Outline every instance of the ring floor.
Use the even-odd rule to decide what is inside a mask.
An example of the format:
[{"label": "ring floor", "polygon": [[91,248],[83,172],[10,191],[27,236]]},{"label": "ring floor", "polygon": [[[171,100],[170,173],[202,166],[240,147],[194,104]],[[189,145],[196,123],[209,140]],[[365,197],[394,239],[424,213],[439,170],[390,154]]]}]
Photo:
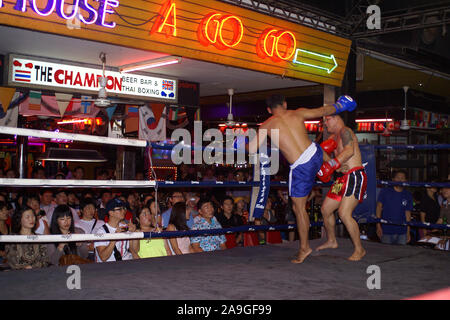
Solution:
[{"label": "ring floor", "polygon": [[[43,269],[0,272],[0,299],[101,299],[204,300],[250,300],[254,299],[287,300],[316,299],[402,299],[445,288],[450,286],[450,253],[413,246],[395,246],[366,241],[362,242],[368,254],[360,262],[351,262],[346,259],[352,252],[352,245],[349,239],[338,238],[339,248],[312,253],[303,264],[293,264],[289,262],[298,249],[298,242],[250,247],[239,247],[224,251],[109,263],[81,265],[81,290],[68,290],[66,283],[69,276],[66,272],[67,267],[52,267]],[[376,265],[380,267],[381,275],[381,289],[368,290],[367,281],[371,274],[366,272],[369,265]],[[311,241],[311,246],[314,250],[323,241],[319,239]]]}]

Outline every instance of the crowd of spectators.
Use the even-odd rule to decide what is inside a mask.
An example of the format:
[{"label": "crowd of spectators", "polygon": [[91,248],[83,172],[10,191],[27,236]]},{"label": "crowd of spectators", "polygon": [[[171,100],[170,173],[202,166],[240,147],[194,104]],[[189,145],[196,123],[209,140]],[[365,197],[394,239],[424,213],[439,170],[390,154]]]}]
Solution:
[{"label": "crowd of spectators", "polygon": [[[157,199],[154,190],[134,190],[124,192],[118,189],[102,189],[4,188],[0,193],[0,234],[44,235],[49,234],[89,234],[116,233],[130,231],[152,232],[197,230],[236,227],[248,224],[282,224],[287,223],[286,217],[292,215],[287,202],[278,197],[280,193],[275,189],[270,196],[269,203],[263,217],[254,221],[249,221],[250,188],[212,190],[199,188],[187,188],[158,190]],[[71,263],[104,262],[165,256],[226,249],[226,238],[222,235],[178,237],[164,239],[107,241],[54,243],[48,244],[0,244],[0,263],[13,269],[34,268]],[[205,171],[202,178],[188,166],[179,170],[183,179],[195,181],[214,181],[219,178],[235,181],[250,181],[249,170],[244,169],[235,171],[231,174],[221,174],[210,168]],[[55,176],[48,178],[65,179],[84,179],[84,170],[79,167],[66,174],[60,172]],[[44,168],[38,167],[33,170],[32,178],[46,179]],[[110,179],[111,177],[105,169],[97,173],[97,179]],[[240,232],[236,237],[236,244],[241,247],[244,243],[244,235]],[[17,177],[13,170],[9,177]],[[259,238],[264,244],[264,234]]]},{"label": "crowd of spectators", "polygon": [[[271,188],[264,213],[261,219],[249,219],[250,188],[228,188],[196,188],[158,189],[157,199],[153,189],[137,190],[99,189],[3,188],[0,192],[0,234],[19,234],[23,235],[116,233],[130,231],[156,232],[198,230],[236,227],[248,224],[264,225],[275,224],[294,224],[296,220],[286,188]],[[0,265],[15,269],[25,269],[72,263],[104,262],[185,254],[226,249],[226,237],[221,235],[153,239],[86,242],[8,244],[0,243]],[[450,216],[450,188],[427,188],[417,200],[403,187],[397,186],[382,189],[377,199],[377,216],[400,223],[411,220],[414,202],[419,213],[417,219],[423,222],[438,223],[447,223]],[[201,175],[190,166],[181,166],[178,179],[184,181],[251,181],[249,170],[239,169],[231,173],[215,172],[214,168],[210,168]],[[378,225],[376,232],[381,242],[392,244],[405,244],[411,241],[409,228],[401,226]],[[319,204],[323,196],[320,188],[316,188],[310,196],[310,213]],[[84,179],[84,170],[80,167],[67,174],[59,173],[61,178]],[[45,172],[41,166],[33,169],[33,178],[46,179]],[[398,171],[393,176],[393,181],[407,181],[406,172]],[[235,242],[239,247],[244,245],[244,233],[235,233]],[[282,233],[285,240],[293,241],[297,236],[294,231],[287,231]],[[96,179],[111,179],[111,172],[99,170]],[[265,243],[266,232],[257,232],[260,243]],[[429,236],[433,231],[422,230],[421,237]],[[12,169],[4,174],[10,177],[17,177]]]}]

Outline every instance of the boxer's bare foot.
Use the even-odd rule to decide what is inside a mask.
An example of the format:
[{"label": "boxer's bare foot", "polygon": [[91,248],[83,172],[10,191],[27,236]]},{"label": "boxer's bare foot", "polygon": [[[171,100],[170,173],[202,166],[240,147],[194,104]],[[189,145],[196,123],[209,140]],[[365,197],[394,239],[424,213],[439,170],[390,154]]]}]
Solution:
[{"label": "boxer's bare foot", "polygon": [[295,256],[297,257],[290,261],[293,263],[298,264],[299,264],[303,262],[306,258],[307,256],[311,254],[312,250],[313,249],[309,248],[305,250],[299,250],[298,254]]},{"label": "boxer's bare foot", "polygon": [[366,252],[363,248],[359,250],[355,250],[353,254],[348,258],[348,260],[353,261],[358,261],[362,259],[365,256]]},{"label": "boxer's bare foot", "polygon": [[321,245],[317,248],[316,247],[316,251],[319,251],[325,249],[333,249],[338,248],[338,246],[337,241],[327,241]]}]

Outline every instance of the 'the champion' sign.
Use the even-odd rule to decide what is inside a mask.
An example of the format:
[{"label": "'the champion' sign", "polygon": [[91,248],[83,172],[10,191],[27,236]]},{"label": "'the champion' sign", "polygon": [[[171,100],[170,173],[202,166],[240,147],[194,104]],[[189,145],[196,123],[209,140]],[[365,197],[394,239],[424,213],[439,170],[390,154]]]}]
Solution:
[{"label": "'the champion' sign", "polygon": [[[75,92],[96,93],[99,89],[99,80],[102,75],[102,70],[44,61],[21,57],[14,55],[10,55],[9,60],[9,74],[8,81],[9,85],[14,86],[29,87],[41,89],[52,89],[56,90],[61,89],[65,91]],[[132,74],[122,74],[118,72],[110,71],[106,71],[107,83],[106,89],[109,96],[113,96],[132,97],[145,100],[161,100],[177,102],[177,80],[164,78],[151,77]]]}]

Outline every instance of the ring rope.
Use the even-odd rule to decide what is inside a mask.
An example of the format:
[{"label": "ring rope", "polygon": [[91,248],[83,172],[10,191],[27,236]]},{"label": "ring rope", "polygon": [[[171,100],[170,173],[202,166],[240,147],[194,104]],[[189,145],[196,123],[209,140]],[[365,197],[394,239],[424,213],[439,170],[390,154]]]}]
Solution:
[{"label": "ring rope", "polygon": [[[282,225],[250,225],[228,228],[200,230],[178,231],[148,232],[131,232],[107,234],[85,234],[55,235],[0,235],[0,243],[42,242],[44,243],[63,242],[97,241],[120,240],[129,240],[159,238],[190,237],[196,236],[215,235],[242,232],[265,231],[271,231],[292,230],[298,227],[296,224],[286,224]],[[446,230],[450,229],[450,224],[436,224],[416,222],[413,221],[404,223],[393,222],[388,220],[372,218],[369,219],[363,218],[359,224],[378,223],[393,225],[410,226],[417,228],[435,229]],[[323,226],[323,221],[309,223],[311,227],[319,227]],[[342,224],[341,220],[337,219],[335,224]]]}]

